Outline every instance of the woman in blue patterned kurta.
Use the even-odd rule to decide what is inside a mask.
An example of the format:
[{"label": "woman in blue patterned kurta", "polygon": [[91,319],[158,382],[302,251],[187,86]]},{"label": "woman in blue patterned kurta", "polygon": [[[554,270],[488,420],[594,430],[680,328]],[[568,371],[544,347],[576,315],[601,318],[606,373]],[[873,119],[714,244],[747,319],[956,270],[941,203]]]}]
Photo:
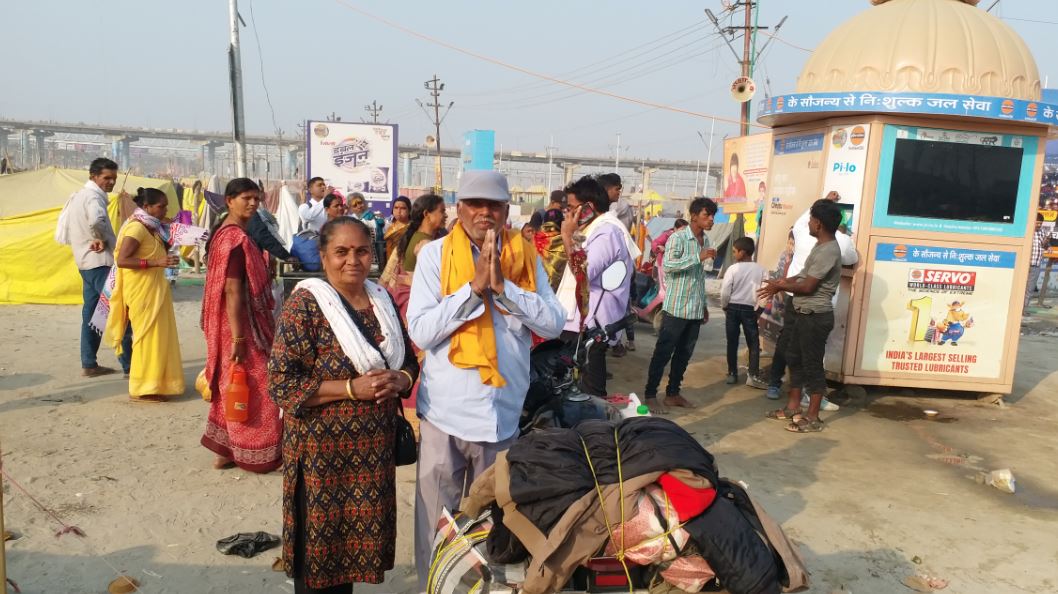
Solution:
[{"label": "woman in blue patterned kurta", "polygon": [[351,592],[353,582],[381,583],[394,562],[396,531],[395,467],[393,458],[396,420],[400,405],[399,396],[406,396],[419,370],[407,333],[394,310],[378,311],[394,304],[380,287],[385,301],[370,298],[375,285],[365,282],[371,262],[370,234],[361,222],[344,217],[326,224],[319,240],[328,283],[317,282],[354,310],[365,332],[358,333],[378,345],[385,342],[386,315],[404,347],[402,360],[362,373],[344,348],[327,316],[335,315],[314,291],[298,287],[286,302],[278,326],[269,365],[270,395],[283,410],[284,501],[283,558],[287,575],[295,579],[296,593]]}]

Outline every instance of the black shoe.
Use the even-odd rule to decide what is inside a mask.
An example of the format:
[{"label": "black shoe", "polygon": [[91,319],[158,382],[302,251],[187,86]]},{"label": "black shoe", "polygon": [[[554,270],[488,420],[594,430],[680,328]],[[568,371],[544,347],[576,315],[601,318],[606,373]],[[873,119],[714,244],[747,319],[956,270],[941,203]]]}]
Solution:
[{"label": "black shoe", "polygon": [[730,385],[737,384],[738,382],[738,378],[737,374],[728,374],[727,376],[726,383]]},{"label": "black shoe", "polygon": [[85,377],[92,378],[115,373],[114,369],[98,365],[90,368],[82,368],[82,374]]}]

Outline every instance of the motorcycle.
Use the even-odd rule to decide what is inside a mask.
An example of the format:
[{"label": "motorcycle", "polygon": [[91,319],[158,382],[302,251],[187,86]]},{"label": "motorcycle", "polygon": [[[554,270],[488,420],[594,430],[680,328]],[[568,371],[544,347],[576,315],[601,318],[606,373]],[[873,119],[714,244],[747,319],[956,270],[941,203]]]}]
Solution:
[{"label": "motorcycle", "polygon": [[[603,328],[596,326],[585,331],[578,344],[570,344],[560,340],[550,340],[536,346],[530,354],[530,382],[520,419],[520,435],[525,435],[533,430],[564,427],[571,428],[582,421],[590,419],[618,420],[622,415],[616,407],[603,398],[583,393],[579,387],[580,372],[588,351],[608,342],[636,321],[635,315],[631,314],[624,318]],[[584,357],[579,356],[579,351],[582,346],[585,352]]]},{"label": "motorcycle", "polygon": [[662,308],[666,291],[665,276],[663,264],[663,254],[659,254],[652,268],[657,277],[652,290],[645,291],[639,294],[644,295],[640,303],[633,305],[633,311],[641,321],[651,323],[656,333],[660,330],[662,318]]}]

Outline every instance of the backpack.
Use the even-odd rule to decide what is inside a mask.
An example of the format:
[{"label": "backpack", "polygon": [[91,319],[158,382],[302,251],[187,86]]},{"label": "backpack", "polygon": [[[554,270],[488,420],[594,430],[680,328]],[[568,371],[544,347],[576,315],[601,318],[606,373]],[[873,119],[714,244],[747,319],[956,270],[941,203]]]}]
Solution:
[{"label": "backpack", "polygon": [[304,230],[294,235],[290,251],[291,255],[298,259],[303,269],[310,272],[317,272],[321,270],[322,266],[319,251],[319,234],[311,230]]}]

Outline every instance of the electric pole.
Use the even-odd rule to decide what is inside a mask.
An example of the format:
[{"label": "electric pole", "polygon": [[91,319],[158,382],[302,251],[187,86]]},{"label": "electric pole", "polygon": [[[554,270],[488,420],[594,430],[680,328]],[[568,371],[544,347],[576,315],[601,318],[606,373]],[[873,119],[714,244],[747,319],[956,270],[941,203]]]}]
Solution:
[{"label": "electric pole", "polygon": [[446,86],[434,75],[432,79],[424,82],[424,88],[429,91],[432,101],[424,105],[420,100],[416,100],[429,119],[430,115],[426,108],[431,106],[433,110],[432,122],[435,128],[435,146],[436,150],[435,169],[435,193],[440,195],[443,191],[443,180],[441,146],[441,124],[454,104],[454,100],[448,104],[443,116],[440,111],[440,95]]},{"label": "electric pole", "polygon": [[702,132],[699,131],[698,134],[702,141],[708,148],[707,157],[707,165],[705,173],[705,181],[702,188],[701,196],[708,196],[709,177],[711,172],[711,162],[713,150],[713,138],[715,134],[715,118],[711,118],[711,123],[709,135],[709,139],[707,142]]},{"label": "electric pole", "polygon": [[[752,67],[756,57],[751,55],[751,37],[755,37],[756,31],[752,24],[754,9],[753,11],[754,4],[752,0],[747,0],[744,4],[744,12],[745,20],[743,42],[742,77],[752,77]],[[743,137],[749,135],[749,125],[751,101],[747,100],[741,103],[741,112],[740,116],[741,126],[740,132]]]},{"label": "electric pole", "polygon": [[242,85],[241,58],[239,36],[239,24],[242,20],[237,8],[237,0],[229,0],[230,32],[230,40],[228,53],[233,124],[233,135],[235,167],[235,177],[246,177],[246,156],[244,110]]},{"label": "electric pole", "polygon": [[551,134],[547,150],[548,148],[548,163],[546,187],[549,193],[552,189],[553,157],[554,151],[556,147],[554,146],[554,138]]},{"label": "electric pole", "polygon": [[[740,64],[742,77],[752,78],[756,61],[774,37],[770,37],[758,51],[755,46],[756,31],[770,28],[756,25],[759,15],[759,6],[760,0],[738,0],[731,7],[732,12],[741,6],[744,11],[744,26],[722,27],[717,18],[708,8],[704,11],[733,54],[736,60]],[[748,100],[740,103],[740,135],[745,136],[749,134],[751,111],[751,102]],[[735,49],[731,42],[735,31],[743,31],[743,50],[741,56]],[[780,29],[787,17],[785,15],[774,28],[776,32]]]},{"label": "electric pole", "polygon": [[621,145],[621,134],[619,131],[616,136],[617,142],[616,146],[611,145],[610,148],[615,148],[615,157],[614,161],[615,163],[614,167],[615,173],[619,173],[620,163],[620,154],[623,148],[626,152],[630,147]]},{"label": "electric pole", "polygon": [[382,105],[378,105],[377,101],[373,100],[371,105],[365,105],[364,110],[371,115],[372,119],[372,123],[380,123],[378,118],[382,111],[383,107]]},{"label": "electric pole", "polygon": [[[757,31],[769,28],[757,26],[760,0],[735,0],[728,9],[733,12],[741,7],[744,12],[744,26],[721,27],[718,18],[708,9],[704,10],[707,16],[723,39],[740,65],[742,78],[739,84],[749,84],[748,80],[752,79],[755,63],[774,37],[771,38],[757,51],[755,41]],[[732,231],[725,252],[724,263],[720,276],[723,277],[733,260],[733,244],[735,239],[744,236],[745,219],[742,212],[736,212]],[[751,103],[750,96],[737,97],[740,103],[740,136],[748,136],[750,131]],[[741,57],[731,42],[734,38],[734,31],[742,31],[743,47]],[[785,15],[775,27],[776,33],[786,20]]]}]

